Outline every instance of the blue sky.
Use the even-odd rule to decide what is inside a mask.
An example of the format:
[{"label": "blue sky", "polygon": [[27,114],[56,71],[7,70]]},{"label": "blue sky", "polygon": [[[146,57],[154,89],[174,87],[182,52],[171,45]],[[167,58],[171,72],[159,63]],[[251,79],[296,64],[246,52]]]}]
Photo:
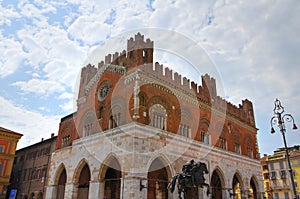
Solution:
[{"label": "blue sky", "polygon": [[[236,105],[240,104],[243,99],[247,98],[253,102],[258,130],[258,140],[260,152],[269,154],[278,147],[282,147],[282,139],[280,133],[270,135],[270,120],[272,116],[275,97],[279,98],[288,113],[294,115],[296,122],[300,128],[300,109],[298,104],[300,100],[300,80],[299,76],[300,68],[300,28],[299,24],[300,12],[300,3],[295,0],[280,1],[274,0],[253,1],[249,0],[237,1],[230,0],[218,1],[153,0],[147,1],[81,1],[77,0],[53,1],[39,0],[23,1],[1,0],[0,10],[0,126],[25,134],[19,144],[18,148],[40,141],[41,137],[48,138],[52,132],[57,134],[60,118],[73,111],[73,99],[76,79],[83,64],[96,47],[103,45],[108,39],[125,32],[143,28],[157,28],[174,31],[186,36],[203,48],[215,65],[220,77],[218,84],[223,85],[224,92],[224,98]],[[300,130],[294,131],[289,130],[291,126],[287,124],[287,138],[289,145],[300,144]],[[175,65],[167,56],[158,61],[167,65]],[[126,48],[125,44],[118,51]]]}]

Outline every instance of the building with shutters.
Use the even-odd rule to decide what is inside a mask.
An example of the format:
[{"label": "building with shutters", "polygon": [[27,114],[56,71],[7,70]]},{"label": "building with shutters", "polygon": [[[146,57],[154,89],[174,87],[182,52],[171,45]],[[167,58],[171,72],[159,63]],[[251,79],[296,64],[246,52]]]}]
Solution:
[{"label": "building with shutters", "polygon": [[14,160],[17,144],[19,140],[22,136],[23,135],[2,127],[0,127],[0,198],[2,199],[3,198],[4,199],[8,193],[9,182]]},{"label": "building with shutters", "polygon": [[47,183],[46,199],[75,198],[102,198],[126,199],[135,198],[178,198],[177,191],[171,194],[167,187],[168,183],[173,176],[181,172],[183,164],[192,159],[206,163],[210,173],[205,175],[206,181],[210,186],[211,194],[206,196],[206,188],[192,189],[190,196],[195,192],[203,198],[227,199],[233,196],[237,198],[262,198],[263,192],[263,185],[257,141],[257,129],[255,124],[253,104],[245,98],[239,106],[235,106],[218,96],[215,79],[206,74],[202,76],[202,85],[198,85],[168,68],[153,62],[154,42],[138,33],[127,41],[127,51],[107,55],[104,62],[100,61],[97,68],[89,64],[82,68],[77,101],[77,111],[61,119],[55,151],[52,155]]},{"label": "building with shutters", "polygon": [[[265,155],[261,158],[261,162],[263,174],[265,194],[266,199],[289,199],[293,198],[293,191],[289,173],[287,160],[286,156],[286,152],[284,148],[280,148],[273,153],[275,154],[269,155]],[[294,178],[296,189],[299,197],[300,194],[299,183],[300,183],[299,179],[300,175],[300,155],[299,146],[289,147],[289,151],[291,162]]]},{"label": "building with shutters", "polygon": [[10,180],[11,184],[10,188],[17,190],[16,199],[43,199],[45,196],[45,184],[46,186],[48,167],[50,162],[51,154],[55,149],[57,136],[55,136],[52,133],[50,139],[43,139],[39,142],[26,147],[20,149],[16,151],[15,161],[14,161],[12,174]]}]

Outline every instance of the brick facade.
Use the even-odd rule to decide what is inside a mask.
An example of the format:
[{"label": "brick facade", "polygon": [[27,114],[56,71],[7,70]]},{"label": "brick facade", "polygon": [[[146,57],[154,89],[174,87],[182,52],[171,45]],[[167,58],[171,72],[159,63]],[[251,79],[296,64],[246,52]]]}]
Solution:
[{"label": "brick facade", "polygon": [[16,199],[43,199],[45,196],[45,185],[47,180],[47,176],[50,160],[51,154],[55,149],[57,136],[55,136],[52,133],[51,138],[45,140],[43,139],[39,142],[24,148],[20,149],[16,151],[16,155],[13,167],[13,171],[10,182],[11,182],[11,188],[17,190]]},{"label": "brick facade", "polygon": [[[50,177],[47,189],[47,198],[59,197],[70,198],[76,198],[80,195],[84,197],[95,198],[110,197],[112,193],[111,187],[117,190],[117,198],[171,198],[172,194],[166,189],[166,185],[173,175],[181,171],[181,166],[190,159],[200,160],[206,163],[210,169],[210,174],[206,177],[208,181],[214,182],[212,190],[216,190],[212,197],[227,198],[231,192],[236,192],[243,198],[248,198],[248,194],[254,194],[256,198],[260,198],[262,190],[259,157],[256,137],[257,131],[252,103],[246,99],[237,107],[218,96],[215,79],[206,74],[202,78],[202,85],[200,86],[168,68],[153,62],[154,43],[150,39],[144,40],[144,36],[138,33],[135,37],[128,40],[127,51],[105,56],[105,62],[99,62],[98,68],[88,65],[82,69],[77,104],[77,112],[61,119],[56,150],[52,157],[50,171]],[[87,177],[82,168],[90,172],[89,185],[81,185],[79,179]],[[59,179],[66,174],[64,186],[60,188]],[[199,194],[203,194],[204,190],[200,190]],[[109,189],[107,183],[112,183]]]},{"label": "brick facade", "polygon": [[14,132],[8,129],[1,127],[0,128],[0,199],[2,199],[6,198],[6,195],[9,194],[9,182],[12,170],[15,155],[17,144],[19,140],[22,136],[22,134]]}]

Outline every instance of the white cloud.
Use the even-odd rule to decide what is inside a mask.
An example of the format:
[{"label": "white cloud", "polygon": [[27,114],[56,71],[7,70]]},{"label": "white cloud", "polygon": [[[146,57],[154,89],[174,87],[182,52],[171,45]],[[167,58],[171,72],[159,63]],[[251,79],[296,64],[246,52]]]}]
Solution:
[{"label": "white cloud", "polygon": [[55,13],[57,9],[48,3],[44,1],[43,2],[35,1],[35,4],[26,2],[23,1],[18,4],[18,8],[21,10],[20,13],[21,14],[26,17],[35,18],[43,18],[45,17],[43,14],[51,12]]},{"label": "white cloud", "polygon": [[27,82],[21,81],[16,82],[11,85],[15,86],[19,86],[22,91],[27,92],[36,93],[36,94],[49,96],[51,94],[56,93],[60,93],[64,91],[65,90],[63,86],[59,83],[54,81],[50,81],[37,79],[32,79]]},{"label": "white cloud", "polygon": [[19,17],[21,17],[19,13],[11,6],[10,6],[6,8],[2,7],[2,5],[0,5],[0,25],[9,25],[10,27],[11,23],[11,19],[21,18]]},{"label": "white cloud", "polygon": [[48,108],[44,107],[39,107],[39,110],[49,112],[50,112],[52,111]]},{"label": "white cloud", "polygon": [[24,59],[25,54],[22,50],[22,45],[17,41],[12,38],[7,38],[3,37],[0,33],[0,52],[1,50],[0,59],[0,77],[4,77],[14,73],[19,67]]},{"label": "white cloud", "polygon": [[46,116],[36,112],[28,110],[21,106],[12,103],[6,99],[0,96],[0,126],[4,127],[17,132],[23,134],[23,136],[18,144],[18,149],[34,143],[39,142],[43,138],[50,138],[51,133],[55,133],[57,135],[60,118],[60,115],[55,116]]},{"label": "white cloud", "polygon": [[62,99],[73,99],[74,97],[75,96],[71,93],[64,92],[66,93],[63,93],[57,98]]},{"label": "white cloud", "polygon": [[58,106],[63,110],[63,111],[67,113],[76,112],[77,106],[76,101],[77,103],[77,95],[78,94],[65,92],[61,94],[58,98],[59,99],[68,100],[68,101],[61,105]]},{"label": "white cloud", "polygon": [[[291,96],[298,92],[290,92],[297,89],[296,85],[300,83],[295,75],[287,72],[287,71],[295,69],[300,63],[296,58],[295,51],[299,51],[295,45],[300,42],[294,34],[290,35],[293,37],[287,37],[287,32],[300,32],[300,28],[296,24],[294,19],[300,17],[300,13],[291,10],[296,9],[291,0],[283,4],[278,2],[271,4],[267,2],[258,2],[254,4],[248,0],[242,3],[230,3],[215,9],[215,17],[213,23],[199,32],[200,38],[205,38],[205,42],[201,42],[208,52],[215,60],[230,90],[230,94],[239,97],[244,96],[248,96],[253,99],[257,99],[269,101],[265,96],[267,91],[267,96],[274,95]],[[242,88],[244,88],[244,92],[241,92]],[[258,85],[260,89],[256,89]]]},{"label": "white cloud", "polygon": [[61,105],[58,106],[64,111],[64,112],[69,113],[75,112],[77,107],[73,100],[69,100],[69,101]]},{"label": "white cloud", "polygon": [[[0,43],[0,68],[0,77],[5,77],[12,74],[25,63],[31,68],[33,79],[27,82],[19,81],[12,85],[18,86],[24,91],[43,95],[47,92],[58,94],[58,98],[63,100],[70,99],[70,101],[60,106],[63,110],[71,110],[71,103],[70,94],[64,92],[71,87],[73,92],[76,78],[88,54],[108,36],[113,36],[144,27],[155,27],[180,32],[204,47],[219,71],[229,100],[235,104],[240,103],[241,99],[248,98],[254,102],[255,111],[259,117],[257,120],[258,128],[263,129],[270,124],[266,116],[266,111],[272,110],[273,101],[276,96],[283,100],[298,113],[298,103],[300,96],[300,81],[298,77],[300,61],[298,58],[300,50],[299,27],[300,5],[290,0],[284,2],[278,1],[212,1],[192,1],[180,0],[176,1],[156,0],[152,3],[152,9],[147,8],[148,1],[117,1],[91,2],[76,0],[69,0],[62,2],[44,2],[40,0],[35,1],[35,5],[27,3],[19,3],[19,14],[14,7],[1,8],[0,23],[12,25],[13,19],[22,17],[26,19],[26,24],[22,30],[10,33],[15,37],[4,37],[2,32]],[[45,13],[57,13],[59,6],[65,6],[71,10],[60,18],[65,27],[49,24]],[[100,54],[94,55],[94,64],[104,59],[105,54],[126,49],[126,37],[124,42],[110,47]],[[115,16],[112,24],[105,24],[104,21],[110,16],[111,10],[115,10]],[[171,56],[163,56],[162,61],[175,66]],[[155,46],[160,45],[154,41]],[[177,72],[183,73],[187,70]],[[173,45],[179,43],[175,41]],[[190,49],[185,49],[187,53]]]},{"label": "white cloud", "polygon": [[77,18],[73,24],[69,27],[68,31],[72,38],[76,40],[84,43],[84,45],[94,45],[101,41],[105,40],[110,34],[110,26],[109,26],[105,24],[104,23],[105,18],[100,19],[98,15],[93,15],[95,16],[81,16]]}]

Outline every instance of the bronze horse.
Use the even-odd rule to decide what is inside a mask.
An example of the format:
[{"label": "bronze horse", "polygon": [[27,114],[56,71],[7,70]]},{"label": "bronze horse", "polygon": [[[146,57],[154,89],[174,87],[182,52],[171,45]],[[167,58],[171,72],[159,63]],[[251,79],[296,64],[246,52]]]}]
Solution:
[{"label": "bronze horse", "polygon": [[[199,161],[195,164],[193,164],[189,175],[185,173],[181,173],[176,175],[172,178],[170,183],[168,185],[168,189],[173,193],[175,189],[176,181],[177,180],[178,180],[178,184],[177,185],[178,189],[179,199],[182,199],[181,195],[183,192],[184,196],[184,199],[186,199],[187,191],[191,189],[193,187],[201,187],[206,186],[207,188],[207,195],[209,195],[209,185],[205,182],[204,173],[207,174],[209,173],[206,164]],[[197,198],[197,192],[193,192],[195,193],[194,198]]]}]

